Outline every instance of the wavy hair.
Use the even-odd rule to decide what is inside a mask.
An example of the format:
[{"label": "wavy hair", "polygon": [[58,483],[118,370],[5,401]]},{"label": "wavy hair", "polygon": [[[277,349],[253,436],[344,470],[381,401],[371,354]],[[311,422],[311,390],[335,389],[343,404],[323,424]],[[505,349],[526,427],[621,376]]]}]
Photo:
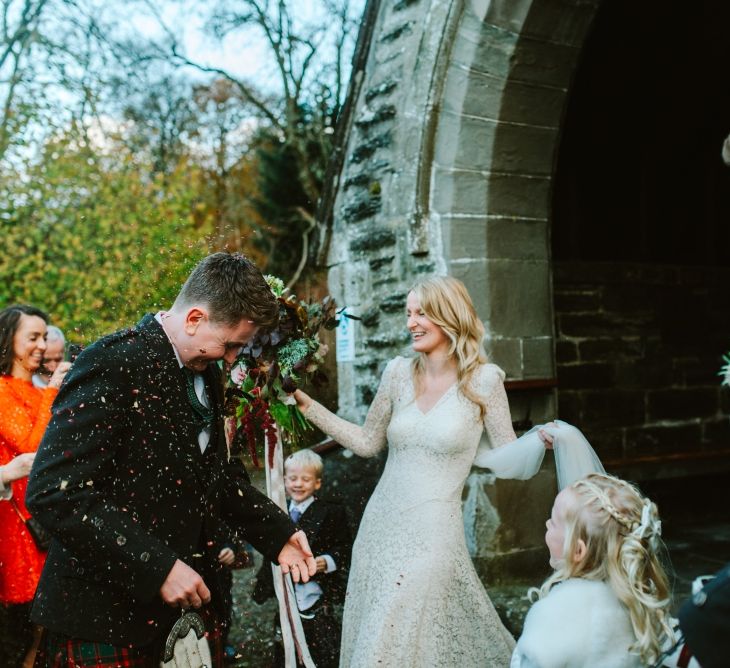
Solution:
[{"label": "wavy hair", "polygon": [[14,339],[23,315],[40,317],[44,322],[48,323],[48,315],[40,309],[30,305],[20,304],[16,304],[6,307],[0,311],[0,375],[11,375],[13,367],[13,363],[15,355],[14,350]]},{"label": "wavy hair", "polygon": [[[452,277],[433,277],[416,283],[411,289],[415,294],[425,315],[435,324],[441,328],[450,341],[449,355],[455,357],[457,364],[457,376],[458,388],[463,396],[478,406],[482,422],[487,412],[486,400],[472,389],[471,381],[475,370],[488,360],[483,346],[484,328],[466,288],[461,281]],[[421,392],[425,366],[423,352],[413,359],[414,382],[417,392]]]},{"label": "wavy hair", "polygon": [[[601,474],[592,474],[568,486],[577,501],[566,508],[566,529],[563,547],[564,558],[555,572],[538,591],[539,598],[546,596],[554,585],[569,578],[582,578],[607,582],[617,597],[628,609],[636,641],[629,649],[639,655],[644,664],[653,664],[661,656],[663,648],[674,636],[669,619],[670,592],[668,579],[659,557],[659,552],[662,548],[660,522],[656,505],[641,494],[637,488],[629,483],[613,476]],[[576,554],[579,539],[586,544],[585,556],[578,562],[570,558]]]}]

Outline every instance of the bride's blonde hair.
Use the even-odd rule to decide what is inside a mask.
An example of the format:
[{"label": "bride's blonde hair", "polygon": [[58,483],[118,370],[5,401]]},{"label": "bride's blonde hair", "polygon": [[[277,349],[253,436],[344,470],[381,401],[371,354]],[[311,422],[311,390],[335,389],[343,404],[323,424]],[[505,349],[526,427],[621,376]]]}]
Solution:
[{"label": "bride's blonde hair", "polygon": [[[568,487],[575,497],[575,502],[566,507],[566,527],[563,548],[564,557],[553,575],[543,584],[538,593],[540,598],[546,596],[554,585],[569,578],[582,578],[607,582],[617,597],[628,608],[636,640],[630,649],[640,655],[643,663],[652,664],[657,661],[665,644],[674,637],[669,621],[670,590],[667,577],[659,558],[661,526],[656,505],[641,494],[636,487],[618,478],[602,474],[591,474]],[[582,559],[575,559],[579,539],[584,542],[586,549]]]},{"label": "bride's blonde hair", "polygon": [[[487,411],[486,401],[470,387],[474,371],[482,364],[486,363],[487,357],[482,343],[485,331],[466,288],[461,281],[452,277],[446,276],[429,278],[415,284],[410,290],[416,295],[423,313],[435,324],[441,328],[450,341],[449,355],[455,357],[457,364],[457,376],[458,388],[463,395],[478,406],[482,421]],[[419,354],[413,361],[414,382],[418,394],[421,390],[424,371],[424,354]]]}]

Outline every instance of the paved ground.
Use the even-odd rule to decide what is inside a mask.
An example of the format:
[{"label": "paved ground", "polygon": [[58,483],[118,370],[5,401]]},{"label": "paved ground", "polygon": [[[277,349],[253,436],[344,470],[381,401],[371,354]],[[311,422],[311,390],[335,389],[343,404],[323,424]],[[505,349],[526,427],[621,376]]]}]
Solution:
[{"label": "paved ground", "polygon": [[[643,484],[642,488],[659,506],[670,564],[674,574],[674,604],[675,610],[689,594],[692,581],[696,576],[715,572],[730,560],[730,476],[725,474],[681,480],[659,481]],[[251,582],[256,570],[251,569],[235,573],[235,614],[238,620],[231,637],[240,655],[233,665],[238,668],[247,667],[264,668],[269,665],[271,654],[271,633],[275,608],[273,602],[260,607],[250,600]],[[515,582],[509,585],[491,588],[490,595],[509,629],[518,634],[529,605],[524,599],[526,588],[540,583]]]}]

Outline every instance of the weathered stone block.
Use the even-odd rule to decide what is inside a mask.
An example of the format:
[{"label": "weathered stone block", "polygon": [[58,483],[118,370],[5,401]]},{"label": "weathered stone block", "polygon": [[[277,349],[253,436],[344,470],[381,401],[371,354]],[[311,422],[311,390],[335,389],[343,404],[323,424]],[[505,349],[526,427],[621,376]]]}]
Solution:
[{"label": "weathered stone block", "polygon": [[481,259],[487,257],[487,219],[483,217],[444,216],[441,220],[443,228],[443,235],[449,244],[446,255],[453,260],[461,258]]},{"label": "weathered stone block", "polygon": [[352,251],[371,251],[378,250],[386,246],[393,246],[396,242],[396,236],[395,232],[389,229],[379,228],[367,230],[353,237],[350,242],[350,247]]},{"label": "weathered stone block", "polygon": [[613,366],[609,364],[591,363],[578,363],[569,365],[560,365],[557,370],[559,386],[562,388],[578,389],[595,388],[609,388],[614,384],[613,370]]},{"label": "weathered stone block", "polygon": [[645,317],[623,314],[596,313],[578,314],[572,314],[558,313],[557,321],[561,335],[572,337],[584,337],[582,338],[609,336],[617,337],[626,336],[645,336],[655,332],[656,327],[649,329]]},{"label": "weathered stone block", "polygon": [[644,393],[640,390],[611,389],[607,388],[600,391],[587,391],[583,393],[583,405],[582,418],[585,425],[589,425],[594,429],[607,426],[624,427],[631,425],[642,424],[646,418]]},{"label": "weathered stone block", "polygon": [[[557,146],[557,127],[540,127],[499,121],[492,131],[493,143],[491,152],[492,156],[491,164],[486,167],[491,171],[508,172],[513,172],[521,174],[542,175],[548,177],[553,173],[554,161],[554,152]],[[467,153],[465,158],[471,157]]]},{"label": "weathered stone block", "polygon": [[483,215],[487,209],[487,183],[486,176],[480,173],[446,170],[437,168],[434,175],[433,188],[431,195],[432,207],[436,212],[443,214],[476,214]]},{"label": "weathered stone block", "polygon": [[471,24],[465,19],[460,25],[452,52],[452,62],[474,71],[490,74],[506,79],[510,76],[512,55],[518,40],[518,36],[507,31],[488,24]]},{"label": "weathered stone block", "polygon": [[463,117],[456,114],[444,111],[439,116],[439,123],[434,152],[434,161],[441,166],[455,167],[461,169],[484,171],[489,170],[492,163],[492,143],[495,135],[496,121]]},{"label": "weathered stone block", "polygon": [[522,344],[523,348],[523,378],[553,378],[555,374],[553,338],[549,337],[532,338],[523,338]]},{"label": "weathered stone block", "polygon": [[492,333],[507,337],[529,337],[552,336],[553,331],[549,269],[548,262],[512,260],[487,260],[488,291],[487,302],[489,316],[488,319]]},{"label": "weathered stone block", "polygon": [[512,338],[487,338],[485,345],[489,360],[502,368],[509,379],[518,379],[522,378],[522,348],[520,339]]},{"label": "weathered stone block", "polygon": [[341,220],[346,223],[352,223],[361,221],[374,216],[380,211],[382,203],[380,196],[373,197],[368,194],[362,195],[358,195],[352,198],[351,202],[342,208],[341,213]]},{"label": "weathered stone block", "polygon": [[369,328],[373,328],[378,325],[380,316],[380,312],[378,308],[373,306],[364,311],[360,316],[362,325]]},{"label": "weathered stone block", "polygon": [[398,0],[392,7],[393,13],[402,11],[420,2],[420,0]]},{"label": "weathered stone block", "polygon": [[567,89],[577,60],[578,49],[575,47],[537,40],[522,36],[512,56],[511,65],[511,76],[518,80]]},{"label": "weathered stone block", "polygon": [[488,256],[492,259],[512,259],[545,261],[549,256],[548,225],[546,221],[495,217],[489,216],[487,224],[487,246]]},{"label": "weathered stone block", "polygon": [[448,72],[444,86],[442,105],[443,111],[477,118],[490,119],[498,119],[501,115],[502,96],[504,84],[504,79],[484,73],[471,71],[463,65],[452,64]]},{"label": "weathered stone block", "polygon": [[488,180],[487,210],[490,215],[499,215],[520,218],[532,218],[545,219],[549,210],[550,190],[550,178],[543,176],[532,176],[528,175],[491,173]]},{"label": "weathered stone block", "polygon": [[381,134],[366,140],[356,146],[352,152],[350,159],[351,163],[359,164],[374,154],[378,149],[387,147],[391,145],[393,140],[390,131]]},{"label": "weathered stone block", "polygon": [[652,391],[648,393],[648,414],[649,420],[678,420],[712,416],[716,414],[719,408],[719,388],[687,388],[685,389],[669,389]]},{"label": "weathered stone block", "polygon": [[582,291],[567,290],[561,286],[556,286],[554,290],[554,306],[557,313],[576,313],[595,312],[600,309],[601,299],[599,288],[580,290]]},{"label": "weathered stone block", "polygon": [[[543,0],[540,5],[540,11],[531,11],[522,27],[522,34],[541,40],[545,40],[578,48],[582,46],[589,28],[596,14],[598,3],[572,0]],[[496,3],[503,6],[510,6],[509,2]],[[500,25],[501,21],[495,17],[493,23]]]},{"label": "weathered stone block", "polygon": [[369,261],[370,268],[372,272],[377,272],[381,270],[387,266],[392,264],[395,258],[392,254],[384,257],[374,258]]},{"label": "weathered stone block", "polygon": [[365,99],[368,103],[378,97],[386,96],[395,90],[399,83],[398,80],[389,79],[378,84],[371,86],[365,93]]},{"label": "weathered stone block", "polygon": [[614,364],[616,385],[625,388],[655,388],[672,385],[675,375],[669,359],[654,356],[629,360],[615,360]]},{"label": "weathered stone block", "polygon": [[644,346],[643,341],[637,337],[632,339],[624,338],[608,338],[589,340],[580,342],[579,347],[580,359],[587,362],[598,361],[604,361],[609,363],[613,363],[618,359],[629,359],[631,360],[644,357]]},{"label": "weathered stone block", "polygon": [[382,300],[379,307],[383,312],[390,313],[404,313],[407,295],[403,292],[389,296]]},{"label": "weathered stone block", "polygon": [[369,128],[377,124],[392,120],[396,117],[397,112],[395,106],[391,104],[384,105],[374,110],[370,110],[369,108],[365,108],[355,122],[355,125],[361,128]]},{"label": "weathered stone block", "polygon": [[609,425],[598,427],[582,422],[578,426],[594,449],[603,463],[608,463],[614,460],[621,460],[625,455],[625,431],[621,426]]},{"label": "weathered stone block", "polygon": [[556,343],[556,361],[558,365],[572,363],[578,360],[578,352],[577,344],[573,342],[564,340],[558,340]]},{"label": "weathered stone block", "polygon": [[583,393],[577,391],[565,390],[559,387],[558,396],[558,414],[559,418],[575,425],[583,425],[582,408],[582,401]]},{"label": "weathered stone block", "polygon": [[703,422],[703,442],[708,444],[705,449],[721,448],[726,449],[730,444],[730,420],[726,415],[722,419],[716,420],[712,420]]},{"label": "weathered stone block", "polygon": [[453,261],[449,264],[450,269],[449,273],[460,280],[464,283],[473,301],[478,314],[485,321],[485,325],[488,334],[494,334],[490,328],[488,320],[489,316],[489,289],[486,260],[465,260],[463,261]]},{"label": "weathered stone block", "polygon": [[672,426],[651,426],[626,429],[626,456],[644,456],[668,454],[680,452],[689,452],[693,450],[699,451],[701,440],[701,427],[698,423]]},{"label": "weathered stone block", "polygon": [[380,42],[388,44],[397,41],[405,35],[412,35],[414,22],[412,21],[406,21],[389,30],[382,35],[379,39]]},{"label": "weathered stone block", "polygon": [[525,82],[514,79],[510,79],[505,83],[500,102],[500,120],[523,124],[542,125],[551,128],[559,128],[566,99],[566,91],[561,88],[551,88],[543,86],[538,83]]}]

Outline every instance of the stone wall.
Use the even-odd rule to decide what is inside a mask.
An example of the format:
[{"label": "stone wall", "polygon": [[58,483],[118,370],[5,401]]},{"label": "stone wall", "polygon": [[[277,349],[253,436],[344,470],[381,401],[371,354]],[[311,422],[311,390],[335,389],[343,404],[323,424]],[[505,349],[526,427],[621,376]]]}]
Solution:
[{"label": "stone wall", "polygon": [[696,466],[716,467],[715,455],[730,455],[730,393],[720,387],[718,375],[722,353],[728,349],[730,337],[730,269],[636,264],[556,262],[553,267],[557,338],[556,349],[559,386],[558,399],[560,417],[581,426],[609,468],[630,473],[635,477],[685,475]]}]

